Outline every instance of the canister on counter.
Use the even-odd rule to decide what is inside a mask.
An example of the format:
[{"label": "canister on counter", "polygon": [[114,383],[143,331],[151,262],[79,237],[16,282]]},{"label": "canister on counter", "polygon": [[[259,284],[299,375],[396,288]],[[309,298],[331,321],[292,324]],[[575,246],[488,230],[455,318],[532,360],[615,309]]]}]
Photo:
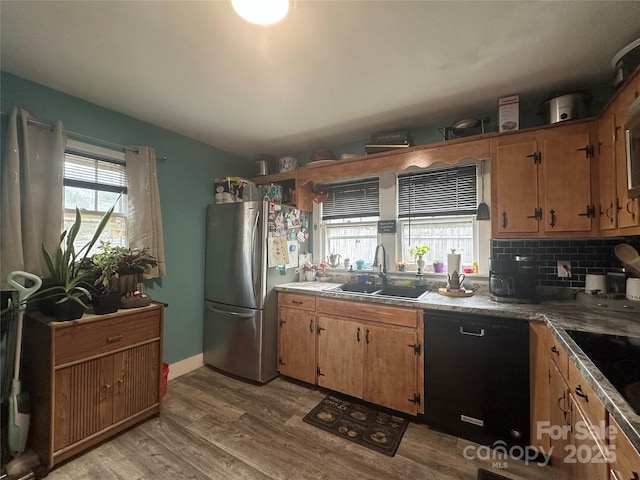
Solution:
[{"label": "canister on counter", "polygon": [[614,295],[624,297],[626,292],[626,283],[628,275],[624,268],[619,268],[607,272],[607,289],[608,293]]}]

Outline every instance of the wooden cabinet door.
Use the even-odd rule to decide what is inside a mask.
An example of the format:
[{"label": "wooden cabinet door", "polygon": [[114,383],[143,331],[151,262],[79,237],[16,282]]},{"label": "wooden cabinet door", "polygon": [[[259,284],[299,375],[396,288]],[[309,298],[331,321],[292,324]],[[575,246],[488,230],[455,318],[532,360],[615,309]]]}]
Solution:
[{"label": "wooden cabinet door", "polygon": [[369,325],[365,325],[364,338],[365,342],[363,399],[367,401],[413,415],[417,414],[420,398],[417,387],[417,375],[418,359],[422,358],[419,354],[422,349],[415,330]]},{"label": "wooden cabinet door", "polygon": [[617,228],[617,207],[618,203],[617,194],[617,178],[616,161],[614,145],[615,130],[613,110],[609,108],[604,113],[599,121],[598,130],[598,143],[597,152],[599,187],[599,208],[596,213],[599,218],[600,226],[601,231],[611,230]]},{"label": "wooden cabinet door", "polygon": [[638,95],[638,89],[633,85],[627,85],[614,102],[615,144],[615,151],[617,170],[617,189],[619,206],[618,215],[618,224],[619,228],[635,227],[640,224],[640,211],[638,199],[630,199],[628,195],[628,175],[626,151],[626,140],[625,127],[628,107]]},{"label": "wooden cabinet door", "polygon": [[563,377],[553,361],[549,357],[548,361],[549,369],[549,397],[550,401],[549,424],[545,424],[548,430],[552,432],[549,439],[550,447],[551,465],[556,474],[556,478],[563,479],[569,479],[578,478],[573,476],[572,464],[564,462],[570,448],[571,413],[568,387]]},{"label": "wooden cabinet door", "polygon": [[493,230],[494,234],[506,233],[510,234],[519,233],[537,233],[539,228],[539,222],[536,216],[536,211],[539,207],[538,194],[538,168],[533,155],[537,152],[537,143],[533,141],[524,142],[497,146],[495,158],[496,163],[494,172],[496,185],[495,190],[497,195],[496,206],[496,212]]},{"label": "wooden cabinet door", "polygon": [[278,357],[278,367],[281,374],[313,384],[316,380],[316,366],[315,345],[316,335],[315,312],[281,307],[279,316]]},{"label": "wooden cabinet door", "polygon": [[113,367],[113,356],[107,356],[80,363],[55,371],[53,420],[54,426],[53,451],[55,452],[75,443],[111,425],[113,420],[112,413]]},{"label": "wooden cabinet door", "polygon": [[159,380],[160,376],[159,365],[159,342],[153,342],[113,354],[113,382],[112,391],[113,413],[113,424],[132,416],[156,404],[159,400]]},{"label": "wooden cabinet door", "polygon": [[540,166],[541,182],[543,189],[543,211],[542,220],[545,232],[590,232],[592,228],[592,216],[588,215],[588,209],[593,206],[591,188],[591,166],[592,158],[587,149],[592,145],[589,132],[549,136],[544,138],[542,142],[542,158]]},{"label": "wooden cabinet door", "polygon": [[[573,404],[572,411],[573,424],[572,429],[572,443],[565,461],[571,463],[571,472],[572,478],[583,480],[609,480],[609,465],[607,462],[608,453],[605,446],[603,438],[599,438],[601,435],[601,429],[605,425],[596,425],[593,431],[592,426],[577,404]],[[573,395],[570,399],[574,400]]]},{"label": "wooden cabinet door", "polygon": [[530,420],[530,430],[531,434],[530,445],[545,454],[550,451],[549,435],[543,432],[539,427],[543,423],[550,424],[550,401],[549,392],[550,380],[548,346],[549,329],[544,322],[536,321],[531,321],[529,325],[530,381],[530,395],[531,399]]},{"label": "wooden cabinet door", "polygon": [[613,418],[609,416],[610,422],[610,433],[612,449],[612,455],[614,458],[610,466],[611,480],[628,480],[640,478],[640,455],[631,442]]},{"label": "wooden cabinet door", "polygon": [[320,386],[347,394],[362,399],[363,387],[363,375],[364,329],[362,324],[345,318],[318,315],[318,377],[317,382]]}]

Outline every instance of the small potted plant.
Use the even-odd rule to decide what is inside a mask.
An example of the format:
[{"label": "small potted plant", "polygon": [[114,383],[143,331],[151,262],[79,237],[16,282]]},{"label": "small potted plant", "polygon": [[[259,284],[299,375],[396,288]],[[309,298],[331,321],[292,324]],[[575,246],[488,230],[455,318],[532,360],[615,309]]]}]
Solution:
[{"label": "small potted plant", "polygon": [[442,260],[437,259],[433,261],[434,272],[437,273],[443,273],[444,271],[444,264]]},{"label": "small potted plant", "polygon": [[410,247],[409,252],[416,259],[416,263],[420,271],[424,271],[425,262],[423,257],[429,250],[430,252],[430,247],[426,245],[420,245],[422,246]]},{"label": "small potted plant", "polygon": [[117,276],[111,280],[114,282],[113,290],[117,291],[124,295],[136,291],[138,284],[142,282],[143,274],[153,267],[157,266],[157,259],[150,254],[149,248],[146,247],[142,248],[134,248],[124,249],[123,254],[118,263]]},{"label": "small potted plant", "polygon": [[91,263],[93,270],[97,273],[97,277],[94,282],[94,287],[96,291],[91,300],[95,314],[103,314],[112,313],[118,310],[120,303],[121,293],[116,290],[117,285],[116,281],[119,276],[119,268],[124,257],[128,254],[129,250],[125,247],[113,246],[108,242],[102,241],[99,247],[99,252],[93,255],[91,259]]},{"label": "small potted plant", "polygon": [[38,298],[40,310],[46,315],[55,316],[58,321],[70,320],[80,318],[88,307],[87,302],[91,300],[90,285],[90,272],[83,267],[88,258],[88,253],[97,241],[106,226],[113,211],[113,206],[103,216],[90,241],[77,252],[74,244],[81,227],[82,221],[80,211],[76,208],[75,222],[61,234],[58,246],[51,255],[43,245],[42,250],[49,277],[43,281],[43,288],[36,293],[33,298]]}]

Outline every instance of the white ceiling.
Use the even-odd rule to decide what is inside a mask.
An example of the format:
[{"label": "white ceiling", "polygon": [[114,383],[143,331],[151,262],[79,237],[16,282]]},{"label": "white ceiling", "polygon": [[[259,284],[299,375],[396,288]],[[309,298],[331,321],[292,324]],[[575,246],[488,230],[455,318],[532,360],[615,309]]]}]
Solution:
[{"label": "white ceiling", "polygon": [[281,24],[261,28],[237,18],[227,1],[43,1],[4,1],[0,2],[2,70],[251,159],[261,153],[282,154],[330,146],[365,138],[377,131],[427,125],[467,113],[494,110],[499,97],[514,93],[522,95],[565,89],[569,85],[612,81],[611,59],[619,50],[640,36],[640,1],[501,1],[297,1],[293,13]]}]

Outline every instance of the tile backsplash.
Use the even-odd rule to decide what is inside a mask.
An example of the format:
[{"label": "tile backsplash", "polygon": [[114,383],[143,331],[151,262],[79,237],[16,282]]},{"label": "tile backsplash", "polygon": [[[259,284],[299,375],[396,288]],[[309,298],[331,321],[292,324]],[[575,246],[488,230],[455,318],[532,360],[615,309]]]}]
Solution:
[{"label": "tile backsplash", "polygon": [[[492,240],[491,247],[492,258],[507,258],[515,256],[529,256],[535,258],[537,262],[537,286],[550,286],[584,288],[586,273],[605,273],[614,269],[621,268],[621,263],[616,257],[613,250],[618,243],[628,243],[640,252],[640,235],[621,238],[570,240],[543,239],[503,240]],[[557,273],[557,261],[568,260],[571,266],[571,278],[558,278]]]}]

